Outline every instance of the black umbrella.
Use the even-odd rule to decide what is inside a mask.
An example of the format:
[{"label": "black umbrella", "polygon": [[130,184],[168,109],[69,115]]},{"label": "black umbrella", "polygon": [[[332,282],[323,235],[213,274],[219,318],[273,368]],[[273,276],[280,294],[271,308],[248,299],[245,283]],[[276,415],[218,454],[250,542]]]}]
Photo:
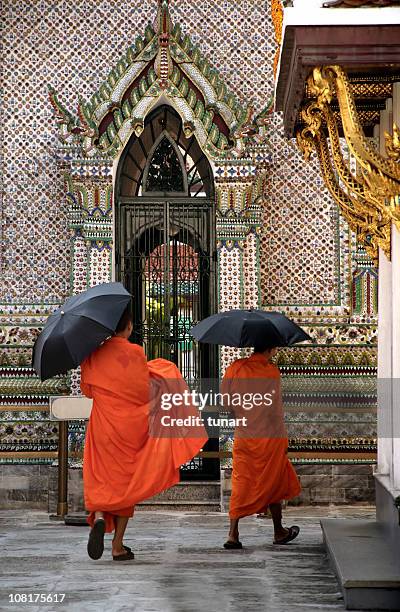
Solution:
[{"label": "black umbrella", "polygon": [[41,380],[45,380],[57,374],[61,374],[76,367],[109,336],[113,333],[125,309],[131,300],[131,296],[126,290],[121,283],[113,282],[95,286],[80,294],[69,298],[55,313],[49,316],[42,331],[36,340],[33,350],[32,364]]},{"label": "black umbrella", "polygon": [[289,346],[299,342],[312,339],[299,326],[282,314],[277,312],[270,312],[254,309],[249,310],[233,310],[212,315],[203,320],[191,329],[190,332],[194,338],[201,342],[236,347],[247,347],[268,346],[272,347]]}]

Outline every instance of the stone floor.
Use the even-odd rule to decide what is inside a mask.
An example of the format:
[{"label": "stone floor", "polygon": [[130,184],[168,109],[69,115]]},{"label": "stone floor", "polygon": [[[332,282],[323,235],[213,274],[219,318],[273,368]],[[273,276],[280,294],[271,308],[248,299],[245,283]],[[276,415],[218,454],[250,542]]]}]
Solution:
[{"label": "stone floor", "polygon": [[[44,512],[0,511],[1,570],[0,575],[0,610],[40,610],[83,612],[99,611],[170,612],[306,612],[333,610],[344,610],[343,600],[323,547],[319,519],[323,517],[351,517],[374,518],[373,507],[330,507],[289,508],[285,512],[287,524],[300,524],[301,530],[300,538],[287,546],[272,546],[272,521],[255,517],[244,519],[241,525],[241,539],[245,547],[242,551],[226,551],[221,547],[226,535],[227,516],[218,513],[202,514],[190,513],[138,512],[128,527],[126,542],[134,548],[136,561],[118,564],[112,561],[108,535],[104,556],[98,561],[91,561],[86,555],[87,529],[83,527],[66,527],[63,523],[51,522]],[[50,604],[10,603],[10,593],[65,593],[64,602]]]}]

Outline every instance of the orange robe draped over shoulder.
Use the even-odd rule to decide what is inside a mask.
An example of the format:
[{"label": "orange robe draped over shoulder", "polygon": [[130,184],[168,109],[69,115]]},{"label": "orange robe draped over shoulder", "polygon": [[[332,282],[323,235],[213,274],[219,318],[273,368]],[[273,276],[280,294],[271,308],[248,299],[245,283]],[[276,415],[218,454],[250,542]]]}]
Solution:
[{"label": "orange robe draped over shoulder", "polygon": [[[302,491],[295,471],[287,455],[288,441],[284,424],[281,398],[279,369],[268,361],[262,354],[256,353],[249,358],[237,360],[227,368],[222,385],[223,392],[228,390],[230,394],[239,393],[242,397],[245,392],[252,394],[260,392],[263,388],[275,388],[272,405],[257,410],[250,433],[240,427],[236,429],[233,450],[232,490],[230,502],[230,518],[235,519],[265,511],[270,504],[296,497]],[[267,424],[260,428],[258,421],[260,417],[267,418]],[[235,416],[243,416],[245,411],[235,409]],[[260,430],[260,438],[256,435]],[[252,414],[248,413],[250,420]]]},{"label": "orange robe draped over shoulder", "polygon": [[83,472],[85,507],[90,513],[88,519],[90,526],[94,521],[94,511],[104,511],[107,532],[114,530],[114,516],[133,516],[134,505],[178,483],[180,466],[197,454],[207,440],[205,428],[198,428],[194,435],[192,430],[184,437],[156,435],[149,434],[149,425],[154,404],[154,397],[173,388],[173,392],[182,391],[188,388],[178,369],[172,362],[162,359],[147,362],[143,349],[123,338],[115,336],[108,340],[83,362],[81,369],[81,389],[84,394],[94,400],[86,435],[84,451]]}]

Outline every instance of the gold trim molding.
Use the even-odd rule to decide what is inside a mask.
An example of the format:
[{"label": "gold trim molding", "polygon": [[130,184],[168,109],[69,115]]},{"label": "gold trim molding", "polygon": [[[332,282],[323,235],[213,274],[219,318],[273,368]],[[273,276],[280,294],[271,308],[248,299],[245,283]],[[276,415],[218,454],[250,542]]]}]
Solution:
[{"label": "gold trim molding", "polygon": [[280,49],[282,41],[283,15],[283,8],[281,0],[272,0],[271,5],[271,14],[274,27],[275,39],[277,46],[274,59],[273,67],[274,77],[276,77],[276,73],[279,60]]},{"label": "gold trim molding", "polygon": [[[307,80],[307,89],[314,98],[301,109],[301,117],[305,127],[299,128],[296,134],[297,144],[308,161],[313,153],[317,153],[324,182],[359,241],[373,259],[377,262],[379,247],[383,250],[386,256],[390,259],[392,221],[400,229],[400,210],[398,204],[400,189],[400,132],[397,126],[393,125],[393,135],[385,132],[386,157],[379,154],[373,142],[366,137],[363,131],[349,80],[345,72],[339,65],[315,67]],[[334,98],[338,101],[342,126],[348,149],[356,162],[356,172],[351,166],[350,161],[343,152],[337,121],[331,103]],[[325,129],[327,129],[329,140],[326,135]]]}]

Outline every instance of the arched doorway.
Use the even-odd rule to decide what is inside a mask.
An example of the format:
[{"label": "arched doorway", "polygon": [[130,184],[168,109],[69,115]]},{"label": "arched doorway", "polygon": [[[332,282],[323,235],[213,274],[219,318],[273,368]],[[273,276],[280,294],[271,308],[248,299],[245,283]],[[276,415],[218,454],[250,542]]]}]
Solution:
[{"label": "arched doorway", "polygon": [[[116,276],[134,296],[133,307],[134,330],[131,340],[143,345],[148,358],[164,357],[177,364],[191,388],[199,389],[204,380],[217,377],[217,356],[214,348],[207,345],[194,345],[188,331],[193,324],[216,311],[216,265],[214,184],[210,165],[193,134],[185,133],[181,118],[171,106],[163,105],[155,109],[146,119],[143,131],[140,136],[133,135],[127,144],[119,162],[116,184]],[[182,468],[185,478],[219,478],[219,460],[197,458]],[[205,450],[218,450],[218,440],[211,440]]]}]

